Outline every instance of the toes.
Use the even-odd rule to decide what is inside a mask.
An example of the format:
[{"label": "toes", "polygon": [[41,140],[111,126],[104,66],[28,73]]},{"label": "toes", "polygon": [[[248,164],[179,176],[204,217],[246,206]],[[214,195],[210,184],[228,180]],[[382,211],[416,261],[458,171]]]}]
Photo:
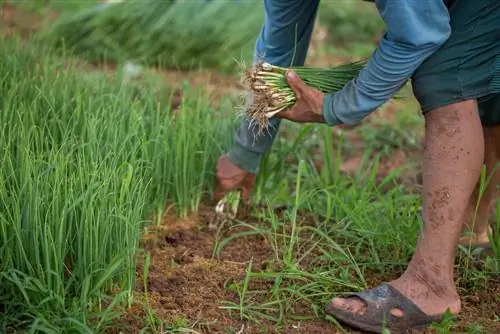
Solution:
[{"label": "toes", "polygon": [[362,315],[366,309],[366,305],[363,301],[356,297],[352,297],[348,298],[334,298],[331,303],[336,308],[340,308],[346,311],[359,314]]},{"label": "toes", "polygon": [[402,318],[404,315],[404,313],[402,309],[398,308],[395,308],[391,309],[390,313],[394,316],[400,318]]},{"label": "toes", "polygon": [[337,308],[342,308],[344,305],[346,300],[343,298],[334,298],[331,303],[332,303],[333,306]]}]

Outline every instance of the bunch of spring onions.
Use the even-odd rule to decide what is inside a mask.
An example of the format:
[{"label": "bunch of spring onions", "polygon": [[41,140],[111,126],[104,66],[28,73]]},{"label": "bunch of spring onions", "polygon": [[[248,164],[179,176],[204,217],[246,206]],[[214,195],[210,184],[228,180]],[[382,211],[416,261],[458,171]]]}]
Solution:
[{"label": "bunch of spring onions", "polygon": [[316,68],[303,66],[286,68],[272,65],[264,62],[257,64],[245,72],[242,80],[245,87],[253,93],[252,104],[245,111],[248,117],[253,121],[258,123],[260,134],[269,125],[269,119],[275,116],[280,112],[294,105],[296,101],[296,96],[294,91],[288,84],[285,76],[288,69],[292,70],[308,85],[313,88],[317,89],[326,94],[341,90],[349,81],[355,78],[366,64],[368,60],[360,60],[362,61],[353,62],[330,68]]}]

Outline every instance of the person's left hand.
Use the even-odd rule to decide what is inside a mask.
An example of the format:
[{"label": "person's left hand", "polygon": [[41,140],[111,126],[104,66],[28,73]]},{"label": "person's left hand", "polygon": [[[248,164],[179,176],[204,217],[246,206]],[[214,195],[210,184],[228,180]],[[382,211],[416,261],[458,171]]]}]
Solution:
[{"label": "person's left hand", "polygon": [[323,116],[323,112],[324,94],[320,91],[313,88],[304,83],[298,75],[289,69],[286,74],[287,81],[296,94],[296,101],[293,106],[277,114],[278,117],[299,123],[326,123],[326,122]]}]

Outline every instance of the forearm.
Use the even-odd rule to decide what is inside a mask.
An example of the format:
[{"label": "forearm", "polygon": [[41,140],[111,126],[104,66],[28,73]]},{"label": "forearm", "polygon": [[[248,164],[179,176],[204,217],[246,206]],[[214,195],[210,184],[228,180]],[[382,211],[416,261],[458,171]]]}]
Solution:
[{"label": "forearm", "polygon": [[355,124],[370,114],[391,98],[408,80],[417,68],[447,40],[450,34],[449,17],[448,11],[444,3],[440,0],[376,0],[377,7],[387,26],[387,32],[381,40],[380,44],[373,54],[367,65],[356,78],[349,82],[341,91],[326,95],[322,113],[329,125],[346,124]]},{"label": "forearm", "polygon": [[[301,0],[290,1],[266,0],[264,4],[266,15],[264,24],[256,43],[254,58],[257,61],[264,60],[274,65],[287,67],[293,65],[300,66],[304,64],[309,45],[319,0],[313,0],[306,7]],[[246,116],[236,131],[234,144],[228,153],[232,162],[248,172],[256,173],[262,157],[271,147],[278,132],[281,120],[277,117],[270,119],[270,125],[262,134],[257,136],[258,129],[255,124],[251,125],[250,121]],[[247,97],[247,103],[251,102],[251,93]]]}]

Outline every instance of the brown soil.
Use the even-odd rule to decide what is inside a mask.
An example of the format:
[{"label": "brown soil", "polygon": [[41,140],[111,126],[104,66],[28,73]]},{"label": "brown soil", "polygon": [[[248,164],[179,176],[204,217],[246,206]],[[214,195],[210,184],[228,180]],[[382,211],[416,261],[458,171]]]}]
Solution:
[{"label": "brown soil", "polygon": [[44,17],[36,13],[22,8],[22,7],[14,5],[10,3],[0,4],[0,37],[5,38],[11,37],[15,34],[19,34],[22,39],[25,40],[44,25],[44,20],[51,21],[55,20],[59,14],[49,10]]},{"label": "brown soil", "polygon": [[[240,333],[341,333],[324,319],[314,319],[314,315],[308,305],[295,305],[293,310],[312,320],[300,321],[288,321],[282,328],[278,328],[271,323],[264,321],[261,325],[241,320],[236,312],[231,314],[219,306],[228,301],[238,304],[238,295],[230,289],[231,283],[243,280],[247,271],[249,262],[253,260],[252,271],[264,271],[274,253],[266,239],[258,237],[237,238],[222,251],[219,257],[214,257],[213,250],[216,245],[217,231],[209,229],[207,221],[213,219],[208,208],[204,208],[199,215],[184,219],[175,218],[175,215],[166,215],[161,225],[152,229],[144,238],[143,245],[151,254],[151,262],[147,284],[147,289],[149,296],[149,305],[155,312],[157,318],[169,324],[178,323],[180,319],[186,319],[188,324],[196,324],[193,329],[200,333],[230,333],[230,329]],[[460,316],[460,327],[453,332],[465,332],[468,323],[482,324],[487,333],[494,333],[499,327],[494,318],[500,313],[500,308],[497,299],[500,294],[500,280],[488,282],[487,287],[473,294],[463,288],[463,311]],[[138,304],[134,306],[123,320],[128,333],[138,333],[145,325],[145,309]],[[138,267],[137,286],[137,300],[145,302],[143,268],[142,264]],[[397,277],[398,273],[394,273],[391,277],[382,278],[375,275],[368,277],[368,281],[373,287],[382,281]],[[254,282],[252,288],[270,289],[268,283]],[[243,217],[247,222],[251,221],[251,217]],[[424,333],[434,333],[432,329]],[[347,331],[351,333],[360,333],[355,331]]]},{"label": "brown soil", "polygon": [[[225,248],[218,257],[213,254],[217,232],[209,228],[207,221],[213,219],[207,208],[203,214],[186,219],[179,219],[172,215],[166,215],[161,226],[152,229],[144,238],[143,246],[151,252],[151,263],[147,283],[147,289],[149,296],[149,304],[155,311],[156,317],[169,324],[173,324],[182,319],[187,319],[189,324],[197,323],[196,331],[206,333],[228,333],[232,328],[236,332],[243,329],[242,333],[261,333],[261,326],[243,321],[235,313],[233,317],[226,311],[218,307],[227,300],[238,304],[238,295],[228,288],[232,282],[242,281],[246,274],[251,260],[253,264],[251,271],[264,271],[274,253],[263,237],[249,237],[236,239]],[[327,322],[317,320],[301,323],[291,323],[285,328],[285,333],[337,333]],[[128,333],[138,333],[144,324],[144,310],[135,306],[124,319]],[[138,267],[137,292],[140,300],[145,298],[144,289],[143,264]],[[269,323],[264,323],[266,329],[265,333],[284,333]]]},{"label": "brown soil", "polygon": [[[206,221],[212,219],[206,209],[206,213],[186,219],[179,219],[169,215],[164,218],[162,225],[146,235],[143,242],[144,247],[151,252],[151,263],[147,282],[150,306],[154,309],[158,318],[171,325],[185,318],[189,324],[197,323],[196,331],[204,333],[228,333],[230,329],[244,333],[261,333],[262,327],[254,323],[248,323],[239,319],[237,314],[231,315],[220,307],[221,303],[228,301],[238,303],[238,295],[228,289],[231,282],[241,281],[246,275],[249,263],[253,262],[252,271],[263,271],[274,253],[267,242],[261,237],[238,238],[224,249],[217,258],[213,254],[217,234],[215,230],[210,230]],[[326,322],[318,320],[309,322],[291,323],[285,329],[285,333],[338,333]],[[128,333],[138,333],[143,325],[145,311],[135,306],[124,319]],[[137,294],[144,300],[144,280],[142,276],[143,264],[138,267]],[[265,333],[284,333],[269,323],[264,323]]]},{"label": "brown soil", "polygon": [[40,17],[33,13],[26,11],[22,10],[18,7],[11,4],[4,4],[0,6],[0,33],[2,37],[11,37],[14,33],[18,33],[24,38],[30,35],[34,31],[40,27]]}]

